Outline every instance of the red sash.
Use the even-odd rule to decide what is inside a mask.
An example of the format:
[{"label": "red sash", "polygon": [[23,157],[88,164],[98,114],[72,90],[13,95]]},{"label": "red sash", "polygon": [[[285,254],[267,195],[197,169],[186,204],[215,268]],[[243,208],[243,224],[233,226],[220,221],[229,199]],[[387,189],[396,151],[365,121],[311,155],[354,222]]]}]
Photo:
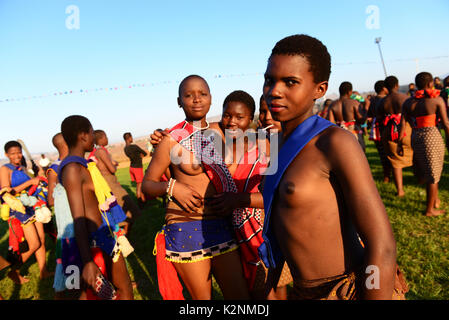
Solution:
[{"label": "red sash", "polygon": [[430,115],[416,117],[416,128],[432,127],[436,126],[437,123],[436,114],[432,114]]},{"label": "red sash", "polygon": [[159,290],[163,300],[185,300],[183,294],[182,295],[183,288],[180,282],[176,271],[172,263],[165,259],[165,254],[166,250],[165,243],[165,236],[163,231],[157,234],[155,239],[156,257],[157,270],[158,284]]},{"label": "red sash", "polygon": [[435,98],[439,96],[440,96],[440,90],[434,89],[426,89],[424,90],[420,90],[416,91],[414,96],[416,99],[429,98]]},{"label": "red sash", "polygon": [[[257,265],[260,261],[258,250],[259,246],[263,243],[261,218],[262,210],[254,208],[239,208],[233,211],[233,223],[237,240],[239,244],[244,275],[250,290],[253,288],[257,270]],[[258,149],[255,146],[245,154],[242,160],[238,165],[233,177],[239,193],[246,192],[250,193],[259,192],[258,187],[262,179],[262,175],[267,166],[267,161],[261,161]]]},{"label": "red sash", "polygon": [[[401,114],[390,114],[392,115],[388,115],[384,118],[384,122],[383,124],[385,127],[390,126],[390,137],[391,141],[397,141],[399,138],[399,126],[401,122],[402,116]],[[404,131],[404,135],[405,137],[405,133]]]},{"label": "red sash", "polygon": [[108,154],[109,154],[108,150],[103,146],[95,146],[92,152],[88,155],[87,159],[91,159],[95,161],[96,163],[97,161],[97,160],[95,156],[95,154],[98,149],[97,147],[101,148],[102,149]]}]

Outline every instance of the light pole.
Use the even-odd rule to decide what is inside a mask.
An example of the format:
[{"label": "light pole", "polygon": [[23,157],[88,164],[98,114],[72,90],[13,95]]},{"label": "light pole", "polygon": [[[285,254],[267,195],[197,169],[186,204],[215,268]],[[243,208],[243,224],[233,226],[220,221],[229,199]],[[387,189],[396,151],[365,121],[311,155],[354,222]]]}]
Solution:
[{"label": "light pole", "polygon": [[384,71],[385,77],[387,77],[387,74],[385,64],[384,62],[382,53],[380,45],[381,39],[381,37],[377,37],[376,39],[375,37],[375,42],[378,46],[381,59]]}]

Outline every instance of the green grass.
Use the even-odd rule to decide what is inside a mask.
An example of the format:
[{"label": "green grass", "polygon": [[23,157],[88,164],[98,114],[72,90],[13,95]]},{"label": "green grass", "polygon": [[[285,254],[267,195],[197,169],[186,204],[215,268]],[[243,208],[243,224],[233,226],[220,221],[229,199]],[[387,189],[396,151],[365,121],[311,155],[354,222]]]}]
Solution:
[{"label": "green grass", "polygon": [[[410,288],[407,299],[449,299],[449,214],[432,218],[423,216],[426,195],[424,186],[418,184],[412,173],[412,168],[405,168],[404,173],[404,182],[406,194],[405,198],[397,198],[395,194],[396,190],[393,183],[386,184],[382,182],[382,169],[378,155],[373,143],[367,140],[367,149],[366,154],[372,170],[373,175],[389,216],[395,235],[397,243],[397,261],[406,278]],[[138,285],[134,292],[135,299],[161,299],[157,285],[157,277],[155,259],[153,255],[154,238],[164,221],[160,200],[153,200],[146,208],[134,227],[130,239],[135,249],[135,253],[131,254],[127,259],[131,279],[136,281]],[[30,278],[30,282],[20,286],[16,285],[7,277],[5,271],[0,271],[0,294],[6,299],[53,299],[52,279],[39,280],[39,271],[36,261],[33,256],[21,269],[21,273]],[[442,208],[449,211],[449,163],[445,161],[443,175],[440,182],[440,197],[442,201]],[[135,198],[135,188],[130,182],[128,169],[124,168],[117,171],[118,179],[131,196]],[[0,221],[0,254],[6,256],[8,245],[8,231],[6,222]],[[55,248],[53,243],[48,237],[46,242],[48,267],[53,271],[55,267]],[[213,299],[223,299],[220,291],[214,280],[213,285]],[[185,296],[189,294],[184,290]]]}]

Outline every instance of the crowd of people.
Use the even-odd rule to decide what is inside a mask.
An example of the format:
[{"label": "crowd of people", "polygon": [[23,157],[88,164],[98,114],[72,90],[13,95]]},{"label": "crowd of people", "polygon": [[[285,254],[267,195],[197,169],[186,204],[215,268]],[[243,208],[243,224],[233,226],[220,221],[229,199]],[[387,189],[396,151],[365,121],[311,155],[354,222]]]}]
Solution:
[{"label": "crowd of people", "polygon": [[[449,135],[449,124],[447,115],[449,84],[449,76],[445,78],[443,82],[437,77],[433,78],[429,72],[421,72],[415,76],[415,83],[409,84],[407,93],[399,92],[399,80],[394,76],[389,76],[385,79],[377,81],[374,86],[375,95],[368,94],[365,99],[353,90],[351,82],[342,82],[339,88],[340,96],[336,101],[326,100],[319,115],[347,130],[351,131],[358,139],[363,149],[365,149],[364,138],[369,128],[369,139],[373,141],[377,149],[383,169],[384,182],[389,182],[392,175],[397,191],[397,196],[402,197],[406,194],[403,185],[402,168],[412,167],[416,177],[421,184],[426,184],[427,200],[425,216],[437,216],[443,214],[444,210],[439,210],[440,202],[438,195],[438,183],[441,177],[444,161],[444,156]],[[440,130],[445,131],[446,143],[443,139]]]},{"label": "crowd of people", "polygon": [[[257,107],[253,97],[243,90],[232,91],[224,100],[221,120],[217,122],[206,121],[212,100],[208,82],[199,75],[186,76],[179,85],[177,104],[184,111],[185,119],[167,130],[157,129],[151,135],[152,157],[147,170],[143,172],[142,157],[148,154],[134,143],[130,132],[124,134],[125,152],[131,161],[129,173],[136,186],[136,204],[114,176],[118,165],[107,151],[108,137],[104,130],[94,129],[89,119],[78,114],[66,117],[52,141],[59,154],[58,160],[51,165],[45,161],[46,172],[30,178],[22,164],[22,145],[16,141],[7,142],[4,149],[10,163],[0,168],[2,218],[9,223],[10,247],[7,260],[0,256],[0,268],[11,268],[7,275],[18,284],[28,280],[20,274],[20,267],[34,254],[38,262],[41,278],[54,277],[55,299],[63,299],[70,292],[80,299],[133,299],[133,286],[125,258],[135,250],[128,239],[146,201],[156,198],[164,198],[165,222],[155,239],[158,288],[163,299],[184,299],[183,288],[187,289],[191,299],[208,300],[212,298],[212,274],[221,290],[224,299],[239,300],[332,299],[404,299],[409,287],[396,262],[396,246],[392,229],[365,155],[365,133],[376,144],[384,171],[384,181],[388,182],[392,172],[398,196],[404,196],[401,168],[413,166],[420,181],[427,184],[427,216],[441,215],[438,184],[442,172],[445,147],[440,128],[449,136],[447,110],[448,77],[441,89],[428,72],[418,74],[408,96],[399,92],[397,77],[391,76],[375,83],[375,95],[364,97],[354,91],[350,82],[344,82],[339,86],[340,96],[336,101],[326,100],[319,114],[313,114],[315,102],[326,95],[331,68],[331,58],[325,46],[318,39],[305,35],[293,35],[280,40],[272,49],[264,76],[263,92],[258,100],[257,131],[252,126]],[[56,271],[48,272],[46,264],[44,225],[53,222],[56,226]],[[74,279],[73,267],[79,270],[80,279]],[[52,211],[50,221],[44,207]],[[153,234],[144,241],[153,241]]]}]

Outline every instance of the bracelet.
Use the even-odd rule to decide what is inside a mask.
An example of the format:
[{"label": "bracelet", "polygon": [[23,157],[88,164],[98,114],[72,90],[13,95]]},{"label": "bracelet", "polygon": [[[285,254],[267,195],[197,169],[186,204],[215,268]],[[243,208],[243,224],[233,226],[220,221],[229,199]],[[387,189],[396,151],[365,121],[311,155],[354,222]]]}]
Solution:
[{"label": "bracelet", "polygon": [[172,178],[170,178],[166,191],[166,194],[170,193],[169,192],[170,187],[171,187]]},{"label": "bracelet", "polygon": [[173,184],[172,184],[170,193],[168,198],[170,202],[171,201],[172,201],[174,187],[176,180],[177,179],[173,179]]},{"label": "bracelet", "polygon": [[174,179],[170,178],[169,183],[167,187],[166,192],[168,195],[168,200],[171,201],[172,201],[173,192],[173,188],[176,181],[176,179]]}]

